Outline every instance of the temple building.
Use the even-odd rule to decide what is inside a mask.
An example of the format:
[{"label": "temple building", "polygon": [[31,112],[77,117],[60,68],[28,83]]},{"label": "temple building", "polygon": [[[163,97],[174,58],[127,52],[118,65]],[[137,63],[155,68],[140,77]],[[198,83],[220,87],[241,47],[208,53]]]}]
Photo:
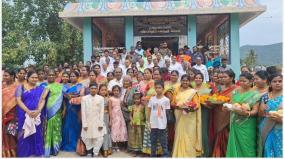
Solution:
[{"label": "temple building", "polygon": [[266,6],[262,5],[256,0],[79,0],[75,3],[67,3],[63,11],[59,13],[59,16],[83,33],[83,42],[84,62],[89,61],[93,52],[97,49],[102,48],[122,47],[129,50],[131,46],[135,46],[137,41],[142,41],[144,48],[159,46],[161,42],[166,41],[170,49],[175,53],[186,45],[191,48],[199,42],[204,45],[215,47],[219,53],[228,57],[230,65],[237,74],[240,72],[240,47],[239,32],[240,28],[255,18],[266,10]]}]

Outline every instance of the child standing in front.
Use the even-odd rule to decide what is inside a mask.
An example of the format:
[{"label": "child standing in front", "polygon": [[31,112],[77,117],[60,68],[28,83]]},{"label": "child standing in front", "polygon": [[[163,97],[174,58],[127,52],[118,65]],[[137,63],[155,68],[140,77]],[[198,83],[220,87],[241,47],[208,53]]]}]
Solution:
[{"label": "child standing in front", "polygon": [[122,113],[121,106],[121,100],[120,96],[121,92],[121,88],[117,85],[115,85],[114,87],[113,85],[112,92],[113,96],[109,98],[109,112],[110,116],[111,132],[111,136],[113,143],[114,141],[114,145],[113,149],[118,152],[119,150],[120,152],[118,145],[119,142],[126,142],[128,138],[127,134],[127,130],[125,121]]},{"label": "child standing in front", "polygon": [[138,91],[133,94],[134,105],[133,105],[129,107],[130,115],[130,122],[128,132],[128,150],[133,151],[134,153],[134,157],[136,157],[138,153],[142,151],[143,137],[143,131],[145,123],[145,109],[144,105],[141,104],[142,93]]},{"label": "child standing in front", "polygon": [[150,122],[151,132],[150,136],[151,142],[151,157],[157,157],[157,152],[156,154],[158,139],[160,141],[163,151],[162,157],[169,157],[168,147],[167,130],[167,123],[166,110],[171,108],[170,107],[170,100],[166,97],[165,97],[163,93],[164,91],[164,85],[163,81],[155,81],[155,85],[156,96],[151,97],[151,98],[148,105],[148,109],[150,116]]}]

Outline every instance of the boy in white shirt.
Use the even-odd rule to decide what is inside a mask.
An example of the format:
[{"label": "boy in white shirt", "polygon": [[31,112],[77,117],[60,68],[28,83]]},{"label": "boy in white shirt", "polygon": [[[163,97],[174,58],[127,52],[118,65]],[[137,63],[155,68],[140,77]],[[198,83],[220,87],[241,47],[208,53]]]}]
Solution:
[{"label": "boy in white shirt", "polygon": [[151,157],[156,157],[157,155],[156,153],[158,138],[160,142],[163,150],[163,152],[162,157],[169,157],[168,147],[167,128],[167,124],[166,109],[170,109],[170,100],[166,97],[163,94],[164,89],[164,85],[163,81],[155,81],[155,90],[157,94],[156,96],[151,97],[151,98],[148,105],[148,109],[150,116],[148,119],[150,118],[151,134],[150,133],[151,145]]}]

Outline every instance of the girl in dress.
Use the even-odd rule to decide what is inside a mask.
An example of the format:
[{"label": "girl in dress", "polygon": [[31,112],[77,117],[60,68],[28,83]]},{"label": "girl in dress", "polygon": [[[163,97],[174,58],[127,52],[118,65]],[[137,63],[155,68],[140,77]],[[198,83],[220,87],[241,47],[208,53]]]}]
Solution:
[{"label": "girl in dress", "polygon": [[141,93],[137,91],[133,96],[134,101],[134,105],[133,105],[129,107],[130,115],[130,122],[128,132],[129,137],[128,142],[128,150],[133,151],[134,153],[134,157],[136,157],[138,153],[142,151],[143,137],[143,131],[145,123],[145,109],[144,105],[141,104],[142,93]]},{"label": "girl in dress", "polygon": [[105,135],[104,136],[103,147],[102,145],[103,152],[103,156],[106,157],[109,155],[111,155],[112,142],[111,139],[110,122],[109,109],[108,105],[109,101],[107,87],[105,84],[101,84],[99,88],[99,96],[100,94],[103,98],[104,97],[105,102],[104,119],[105,125],[107,130]]},{"label": "girl in dress", "polygon": [[128,138],[127,134],[127,130],[125,121],[122,113],[121,106],[121,100],[120,96],[121,92],[121,88],[117,85],[116,85],[112,88],[112,92],[113,96],[109,98],[109,110],[110,116],[111,132],[111,136],[112,140],[114,143],[114,150],[118,152],[120,151],[118,145],[119,142],[126,142]]}]

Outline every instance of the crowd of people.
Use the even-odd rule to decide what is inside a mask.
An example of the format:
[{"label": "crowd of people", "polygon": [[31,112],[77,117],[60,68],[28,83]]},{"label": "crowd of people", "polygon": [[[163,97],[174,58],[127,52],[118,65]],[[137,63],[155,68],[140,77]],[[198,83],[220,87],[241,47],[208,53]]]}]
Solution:
[{"label": "crowd of people", "polygon": [[[242,67],[240,76],[236,78],[234,72],[227,63],[227,59],[214,52],[204,54],[204,48],[194,47],[192,51],[186,46],[180,49],[177,54],[168,49],[166,43],[162,43],[160,48],[142,50],[142,42],[138,42],[136,47],[132,47],[128,53],[125,49],[104,50],[103,54],[93,54],[90,61],[85,64],[82,62],[72,65],[65,63],[54,68],[50,68],[46,63],[42,69],[36,70],[32,65],[26,68],[21,68],[16,72],[7,68],[3,68],[2,97],[2,157],[49,157],[57,154],[61,151],[76,152],[79,146],[85,145],[87,156],[110,156],[113,152],[126,151],[134,156],[189,157],[282,157],[282,116],[272,115],[270,111],[282,111],[282,81],[283,77],[280,70],[273,66],[260,70],[251,71],[248,67]],[[216,93],[230,98],[230,103],[247,104],[250,109],[232,110],[222,106],[224,104],[202,103],[200,98],[203,94],[211,96]],[[194,106],[192,110],[186,109],[188,103]]]}]

